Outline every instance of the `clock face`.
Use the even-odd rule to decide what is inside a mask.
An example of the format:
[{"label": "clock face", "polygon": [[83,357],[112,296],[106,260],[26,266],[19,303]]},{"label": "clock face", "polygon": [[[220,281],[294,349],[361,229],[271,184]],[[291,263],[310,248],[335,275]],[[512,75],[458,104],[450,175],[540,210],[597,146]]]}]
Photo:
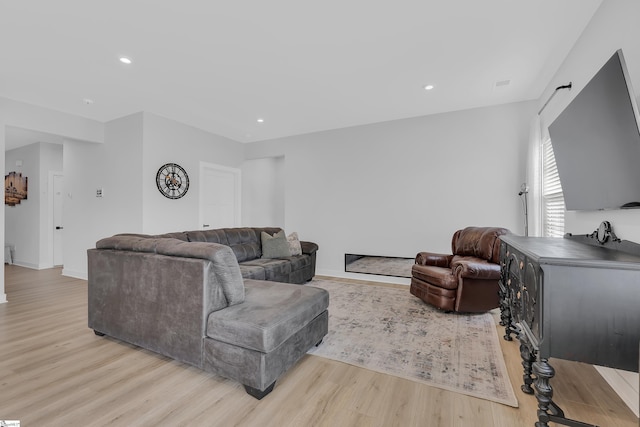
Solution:
[{"label": "clock face", "polygon": [[158,171],[156,177],[157,189],[166,197],[172,199],[178,199],[182,197],[187,193],[189,186],[189,178],[184,168],[174,163],[169,163],[162,166]]}]

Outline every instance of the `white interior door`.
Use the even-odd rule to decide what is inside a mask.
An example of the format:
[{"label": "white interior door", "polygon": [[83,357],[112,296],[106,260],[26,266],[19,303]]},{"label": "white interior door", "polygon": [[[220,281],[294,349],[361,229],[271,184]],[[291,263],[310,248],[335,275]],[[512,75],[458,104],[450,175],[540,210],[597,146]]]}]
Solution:
[{"label": "white interior door", "polygon": [[241,204],[241,173],[240,169],[226,167],[208,163],[201,162],[200,167],[200,217],[201,229],[214,229],[240,226],[241,218],[240,206]]},{"label": "white interior door", "polygon": [[63,264],[63,248],[62,244],[63,230],[63,217],[62,219],[63,211],[63,175],[57,174],[53,174],[53,224],[54,228],[53,233],[53,264],[56,266]]}]

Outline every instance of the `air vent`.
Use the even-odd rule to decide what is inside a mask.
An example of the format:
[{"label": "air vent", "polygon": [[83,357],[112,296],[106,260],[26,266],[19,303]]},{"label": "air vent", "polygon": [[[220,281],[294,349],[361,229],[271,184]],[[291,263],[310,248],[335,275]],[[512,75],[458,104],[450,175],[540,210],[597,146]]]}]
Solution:
[{"label": "air vent", "polygon": [[496,88],[508,86],[510,84],[510,80],[501,80],[496,82],[495,85]]}]

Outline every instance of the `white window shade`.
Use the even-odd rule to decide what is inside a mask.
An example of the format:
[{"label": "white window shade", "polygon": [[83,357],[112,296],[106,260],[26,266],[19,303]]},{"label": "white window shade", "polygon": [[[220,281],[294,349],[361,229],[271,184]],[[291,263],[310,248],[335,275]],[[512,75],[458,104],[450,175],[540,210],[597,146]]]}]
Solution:
[{"label": "white window shade", "polygon": [[564,222],[565,206],[562,188],[556,165],[552,144],[550,139],[546,139],[542,145],[542,206],[543,236],[554,237],[562,237],[564,234]]}]

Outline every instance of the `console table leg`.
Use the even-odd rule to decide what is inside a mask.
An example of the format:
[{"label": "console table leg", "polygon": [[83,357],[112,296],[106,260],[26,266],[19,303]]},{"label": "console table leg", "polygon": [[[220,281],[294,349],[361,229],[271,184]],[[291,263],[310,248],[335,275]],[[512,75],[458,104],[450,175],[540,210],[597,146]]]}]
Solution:
[{"label": "console table leg", "polygon": [[551,365],[549,365],[547,359],[540,359],[539,361],[533,363],[533,372],[536,376],[535,384],[535,395],[538,402],[538,410],[537,412],[539,421],[535,423],[535,427],[548,427],[548,423],[550,420],[549,407],[552,402],[553,390],[550,384],[549,380],[554,377],[555,371]]},{"label": "console table leg", "polygon": [[524,370],[523,375],[523,383],[521,387],[522,391],[527,394],[534,394],[534,391],[531,385],[534,381],[532,377],[532,364],[535,360],[535,356],[528,346],[521,342],[520,347],[520,352],[522,360],[522,365]]}]

